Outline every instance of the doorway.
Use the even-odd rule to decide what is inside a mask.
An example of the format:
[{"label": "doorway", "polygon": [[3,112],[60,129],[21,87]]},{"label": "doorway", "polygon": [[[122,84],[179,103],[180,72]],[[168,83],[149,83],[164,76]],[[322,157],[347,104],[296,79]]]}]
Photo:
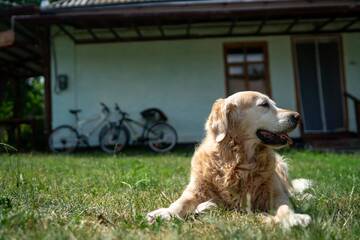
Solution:
[{"label": "doorway", "polygon": [[304,134],[345,132],[347,128],[346,119],[346,106],[343,94],[344,90],[344,85],[342,59],[341,42],[339,36],[327,36],[325,37],[315,37],[293,38],[293,45],[296,74],[298,100],[300,110],[302,114],[303,124],[303,130]]}]

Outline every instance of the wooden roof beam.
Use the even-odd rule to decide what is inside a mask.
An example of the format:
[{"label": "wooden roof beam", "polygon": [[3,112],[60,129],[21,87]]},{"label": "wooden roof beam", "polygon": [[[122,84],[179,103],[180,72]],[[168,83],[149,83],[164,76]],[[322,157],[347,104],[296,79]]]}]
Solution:
[{"label": "wooden roof beam", "polygon": [[315,27],[314,30],[315,32],[319,32],[327,25],[335,20],[337,18],[331,18],[327,20]]},{"label": "wooden roof beam", "polygon": [[[26,64],[30,62],[30,63],[34,63],[36,65],[36,63],[32,58],[26,59],[28,58],[15,58],[15,56],[19,56],[11,52],[7,50],[9,49],[3,49],[2,48],[1,53],[4,53],[13,58],[14,58],[14,60],[10,60],[0,55],[0,57],[5,66],[8,65],[16,67],[16,69],[22,69],[20,68],[26,69],[33,72],[38,72],[34,68],[27,65]],[[35,66],[38,67],[40,67],[39,66]]]},{"label": "wooden roof beam", "polygon": [[9,49],[13,49],[11,48],[3,48],[5,49],[1,49],[0,53],[3,53],[11,57],[13,61],[14,60],[17,61],[21,61],[25,59],[23,56],[19,55],[16,53],[15,53]]},{"label": "wooden roof beam", "polygon": [[38,43],[38,39],[32,34],[28,32],[28,31],[24,26],[17,22],[15,25],[15,21],[12,19],[11,18],[11,22],[6,21],[4,22],[8,28],[12,29],[14,32],[19,34],[28,41],[32,42],[33,43]]},{"label": "wooden roof beam", "polygon": [[121,40],[121,38],[119,34],[112,28],[110,26],[109,31],[114,35],[115,39],[120,40]]},{"label": "wooden roof beam", "polygon": [[163,25],[159,25],[158,28],[160,33],[162,37],[166,37],[166,35],[162,26]]},{"label": "wooden roof beam", "polygon": [[[39,52],[35,51],[30,47],[32,46],[28,47],[25,47],[26,46],[22,47],[18,47],[16,48],[24,52],[25,52],[35,59],[37,58],[41,58],[41,54]],[[13,47],[16,47],[16,43],[15,46]]]},{"label": "wooden roof beam", "polygon": [[295,20],[290,23],[284,32],[286,35],[286,33],[290,33],[294,26],[298,23],[300,19],[298,18],[295,19]]},{"label": "wooden roof beam", "polygon": [[[135,37],[123,38],[119,41],[112,38],[104,38],[100,39],[97,43],[103,43],[126,42],[144,42],[149,41],[168,40],[195,39],[203,39],[207,38],[209,39],[213,38],[232,37],[248,37],[255,36],[254,33],[248,33],[234,34],[230,35],[226,33],[227,34],[220,34],[216,35],[212,34],[196,35],[191,35],[190,37],[185,34],[174,35],[163,37],[159,36],[159,37],[150,37],[139,38]],[[279,31],[281,32],[271,33],[272,34],[266,33],[260,33],[256,36],[280,36],[284,35],[284,31]],[[78,41],[78,44],[89,44],[96,43],[95,41],[87,39],[82,39]],[[327,30],[321,32],[330,34],[334,33],[338,33],[338,30]],[[293,31],[289,34],[293,35],[300,34],[304,34],[304,31]],[[351,29],[346,32],[360,32],[360,28],[355,29]],[[314,34],[319,33],[314,31],[309,31],[308,34]]]},{"label": "wooden roof beam", "polygon": [[237,20],[238,19],[234,19],[229,27],[228,34],[231,35],[233,34],[233,31],[236,26]]},{"label": "wooden roof beam", "polygon": [[92,29],[91,28],[87,28],[88,33],[90,34],[93,39],[97,41],[98,39],[99,41],[99,39]]},{"label": "wooden roof beam", "polygon": [[6,58],[2,53],[2,51],[0,51],[0,62],[1,60],[11,64],[19,64],[21,60],[21,64],[25,64],[34,62],[34,59],[32,58],[23,58],[19,60],[16,61],[16,60]]},{"label": "wooden roof beam", "polygon": [[340,31],[346,31],[347,30],[356,23],[360,20],[359,16],[358,18],[355,19],[351,21],[344,26],[342,28]]},{"label": "wooden roof beam", "polygon": [[266,19],[265,19],[260,22],[262,23],[260,23],[258,28],[256,32],[254,33],[257,34],[261,33],[261,32],[266,23]]},{"label": "wooden roof beam", "polygon": [[[39,75],[39,73],[35,70],[30,68],[25,65],[20,65],[22,66],[11,64],[8,62],[1,60],[0,59],[1,65],[1,69],[0,71],[4,71],[12,73],[13,75],[17,75],[14,73],[20,73],[19,75],[23,74],[22,73],[25,75],[32,75],[32,76]],[[24,74],[24,73],[25,72],[27,74]]]},{"label": "wooden roof beam", "polygon": [[57,27],[66,35],[75,43],[79,42],[78,41],[70,32],[71,31],[69,31],[63,26],[59,24],[57,24]]},{"label": "wooden roof beam", "polygon": [[143,35],[138,26],[135,25],[134,28],[139,38],[143,38]]}]

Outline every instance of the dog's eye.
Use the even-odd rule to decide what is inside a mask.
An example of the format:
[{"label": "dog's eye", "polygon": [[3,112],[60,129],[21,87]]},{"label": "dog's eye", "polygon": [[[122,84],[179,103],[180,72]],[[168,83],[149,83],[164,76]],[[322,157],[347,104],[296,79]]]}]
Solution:
[{"label": "dog's eye", "polygon": [[268,102],[264,102],[258,105],[265,108],[269,108],[270,106]]}]

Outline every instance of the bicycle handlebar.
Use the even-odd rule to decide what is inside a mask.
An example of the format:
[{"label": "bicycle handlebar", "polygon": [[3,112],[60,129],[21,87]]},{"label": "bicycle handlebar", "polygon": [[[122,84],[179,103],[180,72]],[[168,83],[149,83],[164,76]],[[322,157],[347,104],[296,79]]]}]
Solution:
[{"label": "bicycle handlebar", "polygon": [[100,102],[100,104],[103,108],[103,109],[106,113],[110,113],[110,109],[106,106],[108,105],[106,105],[102,102]]},{"label": "bicycle handlebar", "polygon": [[115,110],[120,114],[124,116],[128,115],[129,114],[121,110],[118,104],[116,102],[115,104]]},{"label": "bicycle handlebar", "polygon": [[[118,104],[116,102],[115,105],[115,110],[120,114],[124,116],[126,116],[129,114],[121,110]],[[110,113],[110,110],[108,106],[102,102],[100,102],[100,104],[105,112],[105,113],[109,114],[107,113]]]},{"label": "bicycle handlebar", "polygon": [[121,112],[121,110],[118,104],[116,102],[115,105],[115,110],[119,112]]}]

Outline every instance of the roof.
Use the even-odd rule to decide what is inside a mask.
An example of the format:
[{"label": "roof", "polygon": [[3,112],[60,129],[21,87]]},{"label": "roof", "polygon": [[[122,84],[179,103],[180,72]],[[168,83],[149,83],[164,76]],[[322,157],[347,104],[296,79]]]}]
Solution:
[{"label": "roof", "polygon": [[[95,24],[99,24],[104,21],[105,16],[114,19],[123,23],[131,20],[131,24],[137,24],[132,21],[136,18],[146,18],[145,23],[156,21],[163,23],[165,21],[164,16],[168,19],[180,18],[184,21],[196,21],[199,17],[206,21],[223,21],[243,19],[249,20],[260,19],[308,18],[313,17],[317,18],[330,17],[358,16],[360,8],[360,1],[356,0],[320,0],[316,1],[310,0],[59,0],[39,9],[41,17],[44,21],[39,21],[40,24],[46,23],[53,24],[57,18],[69,23],[76,18],[81,18],[85,26],[88,21],[95,21]],[[101,17],[101,22],[98,17]],[[47,15],[46,19],[43,18]]]},{"label": "roof", "polygon": [[126,19],[135,17],[140,13],[146,13],[152,19],[160,19],[160,15],[168,15],[171,19],[179,15],[176,13],[181,13],[183,19],[193,18],[195,12],[203,14],[206,19],[212,18],[216,18],[220,19],[222,15],[233,15],[233,18],[258,19],[262,17],[269,19],[281,15],[283,19],[286,16],[306,18],[310,15],[314,17],[322,17],[331,11],[336,16],[347,15],[356,15],[360,7],[360,0],[320,0],[316,1],[310,0],[59,0],[41,8],[41,14],[44,15],[50,14],[59,16],[63,13],[63,17],[69,19],[70,15],[76,14],[76,17],[82,17],[91,12],[104,17],[103,13],[111,13],[116,19],[122,14]]},{"label": "roof", "polygon": [[320,0],[316,1],[310,0],[194,0],[190,1],[182,0],[61,0],[41,9],[38,14],[20,16],[16,17],[16,22],[30,26],[56,26],[77,44],[122,41],[146,41],[219,37],[279,35],[298,34],[311,34],[349,32],[360,32],[360,1],[354,0]]},{"label": "roof", "polygon": [[[180,0],[59,0],[49,5],[47,8],[63,8],[84,7],[101,6],[110,5],[117,5],[138,4],[155,3],[176,2],[180,2]],[[191,2],[189,1],[183,0],[182,2]],[[198,0],[201,1],[205,1],[203,0]]]},{"label": "roof", "polygon": [[[310,2],[316,2],[316,1],[304,0],[59,0],[52,3],[45,8],[48,9],[74,8],[81,8],[104,7],[118,6],[141,5],[147,6],[150,5],[162,5],[167,4],[180,6],[183,5],[213,4],[216,3],[224,4],[239,3],[247,6],[251,6],[253,4],[260,4],[264,6],[264,7],[268,7],[272,4],[306,4]],[[321,2],[325,3],[330,1],[322,0],[317,2]],[[356,2],[357,0],[351,1],[343,1],[346,2]]]},{"label": "roof", "polygon": [[169,2],[172,0],[60,0],[51,4],[52,7],[66,7],[85,6],[102,5],[117,4],[122,4],[137,3],[156,2]]}]

